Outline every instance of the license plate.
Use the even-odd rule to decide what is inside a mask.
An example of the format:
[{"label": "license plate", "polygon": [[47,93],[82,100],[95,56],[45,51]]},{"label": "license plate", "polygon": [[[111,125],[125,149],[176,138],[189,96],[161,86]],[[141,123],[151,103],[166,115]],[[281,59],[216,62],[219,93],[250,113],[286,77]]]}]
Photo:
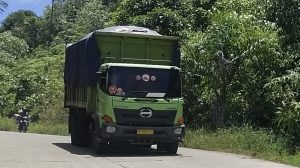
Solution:
[{"label": "license plate", "polygon": [[148,129],[137,129],[137,134],[140,135],[153,135],[154,134],[154,130]]}]

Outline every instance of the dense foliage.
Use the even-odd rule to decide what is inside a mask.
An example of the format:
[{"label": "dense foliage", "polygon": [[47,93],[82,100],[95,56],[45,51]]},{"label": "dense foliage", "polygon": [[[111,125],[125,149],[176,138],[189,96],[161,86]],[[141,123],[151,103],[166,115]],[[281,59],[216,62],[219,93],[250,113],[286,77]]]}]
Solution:
[{"label": "dense foliage", "polygon": [[[46,8],[43,17],[36,16],[32,11],[18,11],[8,16],[2,23],[0,29],[0,116],[10,116],[23,106],[29,108],[35,121],[46,120],[54,122],[61,122],[67,119],[63,106],[63,80],[64,44],[76,41],[91,31],[113,25],[132,25],[143,26],[155,30],[164,35],[173,35],[181,37],[182,55],[182,62],[183,96],[185,100],[185,117],[188,127],[218,128],[222,127],[248,125],[273,129],[276,133],[291,138],[295,145],[299,145],[300,139],[300,41],[300,0],[158,0],[116,0],[112,1],[102,0],[54,0],[53,11],[50,6]],[[6,3],[0,0],[0,12],[5,9]],[[195,81],[195,73],[200,79]]]}]

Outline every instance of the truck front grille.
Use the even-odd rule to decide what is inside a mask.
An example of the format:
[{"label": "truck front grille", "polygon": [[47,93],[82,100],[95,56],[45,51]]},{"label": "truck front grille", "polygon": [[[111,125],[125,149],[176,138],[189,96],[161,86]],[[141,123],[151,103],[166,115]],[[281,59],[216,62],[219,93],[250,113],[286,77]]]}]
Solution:
[{"label": "truck front grille", "polygon": [[119,109],[115,108],[114,111],[117,123],[117,124],[131,126],[150,126],[148,127],[155,126],[169,126],[174,125],[174,120],[176,115],[176,111],[174,109],[173,111],[167,110],[152,110],[152,116],[148,118],[144,118],[140,116],[140,110],[136,109]]}]

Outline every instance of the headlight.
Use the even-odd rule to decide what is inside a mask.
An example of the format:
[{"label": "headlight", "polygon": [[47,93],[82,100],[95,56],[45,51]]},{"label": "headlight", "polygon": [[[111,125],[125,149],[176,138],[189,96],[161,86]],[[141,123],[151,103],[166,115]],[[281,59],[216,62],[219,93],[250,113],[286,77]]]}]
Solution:
[{"label": "headlight", "polygon": [[173,130],[173,133],[176,135],[181,135],[183,130],[181,129],[183,128],[177,128]]},{"label": "headlight", "polygon": [[109,133],[115,133],[116,131],[116,127],[112,126],[106,126],[106,132]]}]

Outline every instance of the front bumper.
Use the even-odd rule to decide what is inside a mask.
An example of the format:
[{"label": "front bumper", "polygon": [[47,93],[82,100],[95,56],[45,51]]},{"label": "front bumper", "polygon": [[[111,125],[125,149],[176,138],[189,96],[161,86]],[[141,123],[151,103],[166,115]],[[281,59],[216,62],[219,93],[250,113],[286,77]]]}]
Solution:
[{"label": "front bumper", "polygon": [[[102,130],[101,128],[100,131],[100,137],[101,141],[104,141],[112,143],[115,142],[128,142],[134,144],[155,144],[163,142],[181,142],[184,134],[184,125],[180,126],[158,127],[152,127],[132,126],[128,126],[113,124],[103,124]],[[149,130],[153,130],[153,134],[149,135],[143,135],[137,134],[137,129]],[[112,133],[108,133],[106,130],[106,126],[111,126],[116,128],[116,132]],[[178,128],[182,128],[182,133],[178,135],[173,133],[173,131]]]}]

